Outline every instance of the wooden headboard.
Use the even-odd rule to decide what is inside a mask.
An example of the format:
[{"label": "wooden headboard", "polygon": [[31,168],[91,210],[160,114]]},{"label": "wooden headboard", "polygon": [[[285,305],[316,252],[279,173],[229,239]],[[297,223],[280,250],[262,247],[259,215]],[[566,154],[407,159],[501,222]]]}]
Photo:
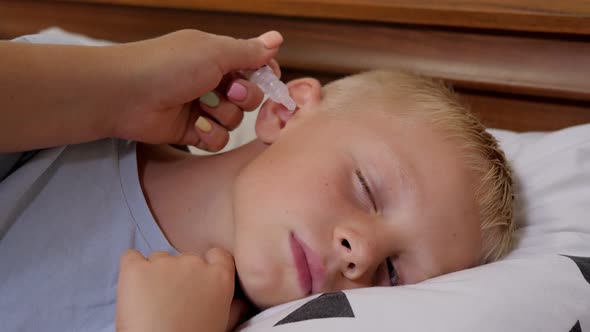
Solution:
[{"label": "wooden headboard", "polygon": [[308,75],[314,76],[324,82],[361,70],[384,67],[405,68],[448,81],[488,126],[518,130],[550,130],[590,121],[590,2],[583,0],[556,1],[514,0],[463,1],[451,0],[264,0],[243,1],[223,0],[100,0],[56,1],[0,0],[0,38],[9,39],[53,26],[99,38],[123,42],[148,38],[185,28],[191,28],[248,39],[270,29],[281,31],[286,41],[278,57],[285,79]]}]

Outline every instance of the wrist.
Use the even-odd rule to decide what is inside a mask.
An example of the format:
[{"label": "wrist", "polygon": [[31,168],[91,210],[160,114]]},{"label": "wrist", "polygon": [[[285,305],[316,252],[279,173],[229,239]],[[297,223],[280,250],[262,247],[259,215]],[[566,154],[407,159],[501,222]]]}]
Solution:
[{"label": "wrist", "polygon": [[130,127],[134,126],[137,118],[138,110],[145,108],[146,102],[149,96],[146,92],[150,80],[143,74],[141,56],[130,43],[103,47],[101,59],[108,74],[107,81],[107,86],[102,97],[107,99],[109,104],[102,112],[104,126],[102,129],[107,137],[127,139],[132,139],[129,134]]}]

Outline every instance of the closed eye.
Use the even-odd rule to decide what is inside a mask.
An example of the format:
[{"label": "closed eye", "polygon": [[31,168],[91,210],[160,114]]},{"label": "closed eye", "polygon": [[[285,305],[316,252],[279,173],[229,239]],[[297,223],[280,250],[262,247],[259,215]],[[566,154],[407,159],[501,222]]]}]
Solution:
[{"label": "closed eye", "polygon": [[362,174],[360,170],[356,170],[355,173],[363,190],[368,197],[372,205],[374,211],[376,212],[378,211],[376,203],[376,201],[370,187],[369,187],[368,183]]}]

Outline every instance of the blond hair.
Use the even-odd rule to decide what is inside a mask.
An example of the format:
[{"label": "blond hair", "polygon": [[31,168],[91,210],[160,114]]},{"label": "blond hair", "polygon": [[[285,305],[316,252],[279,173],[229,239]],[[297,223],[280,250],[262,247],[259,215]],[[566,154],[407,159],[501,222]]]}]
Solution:
[{"label": "blond hair", "polygon": [[358,74],[330,83],[323,88],[322,93],[330,98],[325,98],[328,109],[341,109],[352,103],[357,96],[376,98],[388,104],[394,100],[398,105],[401,101],[409,107],[401,109],[396,107],[396,112],[407,115],[421,115],[445,134],[459,142],[463,149],[466,163],[479,177],[475,190],[481,227],[482,241],[482,249],[480,263],[487,263],[498,260],[510,250],[514,228],[513,221],[513,185],[511,169],[496,139],[487,131],[483,125],[459,100],[456,94],[442,82],[403,71],[389,70],[376,70]]}]

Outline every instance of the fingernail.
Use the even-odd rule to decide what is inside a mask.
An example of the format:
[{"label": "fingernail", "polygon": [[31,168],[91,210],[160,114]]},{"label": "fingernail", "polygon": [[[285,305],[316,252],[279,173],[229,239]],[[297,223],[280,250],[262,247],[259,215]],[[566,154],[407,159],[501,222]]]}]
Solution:
[{"label": "fingernail", "polygon": [[262,41],[266,48],[271,49],[278,47],[283,42],[283,38],[281,34],[279,32],[275,31],[269,31],[259,36],[258,38]]},{"label": "fingernail", "polygon": [[213,108],[219,105],[220,101],[220,100],[216,93],[212,92],[208,92],[200,97],[199,100],[204,104],[208,106]]},{"label": "fingernail", "polygon": [[235,101],[242,101],[246,99],[247,95],[247,89],[242,85],[236,82],[234,82],[230,87],[229,91],[227,92],[227,96],[231,99]]},{"label": "fingernail", "polygon": [[206,133],[208,133],[212,130],[212,126],[210,122],[205,118],[203,117],[199,117],[195,123],[195,126],[200,130]]}]

